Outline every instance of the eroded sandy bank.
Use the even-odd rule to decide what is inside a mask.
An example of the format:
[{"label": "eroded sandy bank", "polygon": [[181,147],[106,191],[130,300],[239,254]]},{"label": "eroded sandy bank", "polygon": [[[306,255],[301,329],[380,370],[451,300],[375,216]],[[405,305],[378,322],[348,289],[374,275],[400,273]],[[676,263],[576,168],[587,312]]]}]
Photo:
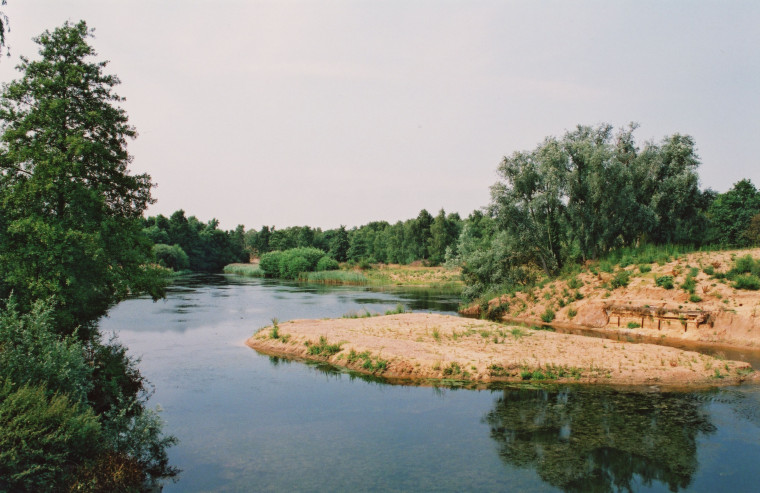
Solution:
[{"label": "eroded sandy bank", "polygon": [[725,360],[693,352],[649,344],[637,344],[509,326],[486,321],[443,315],[414,313],[353,319],[296,320],[279,324],[276,332],[271,326],[263,329],[247,340],[248,346],[265,354],[327,362],[364,373],[405,380],[451,379],[478,382],[547,380],[621,385],[702,386],[733,384],[748,380],[760,381],[748,363]]}]

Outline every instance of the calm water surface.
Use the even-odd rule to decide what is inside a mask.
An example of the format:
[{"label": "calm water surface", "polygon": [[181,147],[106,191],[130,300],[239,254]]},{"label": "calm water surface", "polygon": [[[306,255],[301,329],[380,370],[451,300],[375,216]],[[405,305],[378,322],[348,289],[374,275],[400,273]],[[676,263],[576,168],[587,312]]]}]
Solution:
[{"label": "calm water surface", "polygon": [[620,390],[578,386],[512,387],[482,391],[393,386],[362,379],[333,369],[262,356],[243,345],[246,338],[276,317],[280,320],[333,317],[364,309],[379,313],[403,303],[408,310],[455,313],[458,300],[449,296],[402,292],[375,292],[360,288],[308,286],[226,276],[195,276],[178,280],[164,301],[137,299],[119,303],[101,323],[102,330],[116,332],[134,355],[142,358],[141,371],[156,387],[151,403],[162,407],[167,430],[181,440],[170,452],[172,463],[184,469],[179,482],[166,484],[165,491],[714,491],[756,491],[760,480],[760,389],[754,385],[691,393],[661,393],[652,389]]}]

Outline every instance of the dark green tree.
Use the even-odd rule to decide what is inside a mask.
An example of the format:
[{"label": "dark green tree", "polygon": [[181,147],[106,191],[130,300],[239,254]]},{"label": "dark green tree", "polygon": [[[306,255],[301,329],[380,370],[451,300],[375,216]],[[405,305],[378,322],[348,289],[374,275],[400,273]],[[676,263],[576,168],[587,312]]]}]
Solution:
[{"label": "dark green tree", "polygon": [[752,233],[750,229],[752,218],[760,213],[760,193],[749,179],[745,179],[738,182],[727,192],[718,195],[709,207],[708,215],[710,220],[710,238],[713,242],[727,245],[740,246],[747,246],[754,243]]},{"label": "dark green tree", "polygon": [[112,91],[120,80],[104,72],[107,62],[92,61],[96,53],[86,40],[93,35],[83,21],[43,33],[35,40],[40,46],[40,59],[33,61],[22,57],[19,67],[22,77],[5,86],[0,103],[0,215],[0,296],[5,297],[13,290],[22,309],[27,310],[34,299],[52,298],[57,306],[56,317],[57,326],[68,332],[78,325],[89,326],[112,304],[130,294],[147,291],[156,297],[163,294],[163,286],[157,271],[146,266],[151,258],[151,243],[141,232],[140,218],[151,200],[149,175],[131,175],[127,167],[131,160],[125,144],[136,135],[124,110],[117,105],[123,100]]},{"label": "dark green tree", "polygon": [[341,225],[334,236],[330,245],[330,255],[338,261],[343,262],[347,260],[348,249],[350,248],[349,236],[345,226]]}]

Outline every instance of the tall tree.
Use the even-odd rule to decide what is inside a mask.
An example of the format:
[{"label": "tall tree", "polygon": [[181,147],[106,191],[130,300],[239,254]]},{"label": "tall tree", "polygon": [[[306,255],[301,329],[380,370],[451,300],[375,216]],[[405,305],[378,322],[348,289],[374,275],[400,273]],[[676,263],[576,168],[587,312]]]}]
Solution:
[{"label": "tall tree", "polygon": [[719,194],[709,208],[709,216],[711,223],[710,237],[713,242],[738,246],[745,246],[755,243],[753,234],[750,230],[751,222],[754,216],[760,213],[760,193],[749,179],[744,179],[734,184],[732,188],[723,194]]},{"label": "tall tree", "polygon": [[22,57],[19,67],[22,77],[5,86],[0,103],[0,206],[3,218],[0,231],[0,272],[2,297],[14,290],[23,309],[34,299],[52,297],[58,306],[56,313],[60,327],[70,330],[79,325],[89,325],[113,303],[132,293],[150,291],[155,297],[162,294],[160,281],[155,271],[145,266],[151,255],[151,244],[142,234],[139,219],[151,200],[149,175],[131,175],[127,168],[131,160],[125,144],[136,135],[124,110],[117,105],[123,100],[112,89],[119,84],[118,77],[104,73],[107,62],[91,61],[96,52],[86,41],[92,34],[84,21],[44,33],[34,40],[40,45],[40,59],[33,61]]}]

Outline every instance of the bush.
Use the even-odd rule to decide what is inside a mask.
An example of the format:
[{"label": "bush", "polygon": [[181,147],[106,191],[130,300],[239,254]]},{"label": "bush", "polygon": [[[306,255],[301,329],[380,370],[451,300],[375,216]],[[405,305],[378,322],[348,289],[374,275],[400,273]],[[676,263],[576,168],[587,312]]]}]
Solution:
[{"label": "bush", "polygon": [[760,262],[753,259],[751,255],[747,254],[747,255],[740,257],[735,260],[734,268],[732,270],[737,274],[744,274],[751,273],[755,275],[760,274]]},{"label": "bush", "polygon": [[744,274],[746,275],[736,276],[734,284],[734,288],[738,289],[751,290],[760,290],[760,278],[754,275],[750,274]]},{"label": "bush", "polygon": [[65,395],[56,394],[49,398],[45,386],[23,386],[15,390],[9,380],[0,381],[0,488],[15,491],[58,491],[60,487],[73,481],[75,465],[96,458],[101,441],[101,429],[99,421],[92,411],[71,400]]},{"label": "bush", "polygon": [[318,272],[336,270],[339,268],[339,264],[336,260],[329,256],[325,255],[320,258],[316,265],[315,270]]},{"label": "bush", "polygon": [[549,307],[547,307],[544,313],[541,314],[541,320],[546,323],[549,323],[553,321],[555,317],[555,312]]},{"label": "bush", "polygon": [[259,266],[264,272],[267,277],[280,277],[280,264],[283,256],[281,251],[274,251],[266,253],[261,256]]},{"label": "bush", "polygon": [[646,264],[642,264],[638,266],[640,273],[644,274],[650,272],[652,269],[651,265]]},{"label": "bush", "polygon": [[177,271],[185,270],[189,268],[189,257],[179,245],[170,246],[165,244],[156,244],[153,248],[153,252],[156,258],[157,263],[162,266]]},{"label": "bush", "polygon": [[673,277],[669,275],[657,277],[656,276],[655,281],[656,285],[665,289],[673,289],[674,287]]},{"label": "bush", "polygon": [[619,287],[625,287],[629,284],[630,276],[630,272],[626,270],[619,270],[614,276],[610,282],[611,288],[615,289]]}]

